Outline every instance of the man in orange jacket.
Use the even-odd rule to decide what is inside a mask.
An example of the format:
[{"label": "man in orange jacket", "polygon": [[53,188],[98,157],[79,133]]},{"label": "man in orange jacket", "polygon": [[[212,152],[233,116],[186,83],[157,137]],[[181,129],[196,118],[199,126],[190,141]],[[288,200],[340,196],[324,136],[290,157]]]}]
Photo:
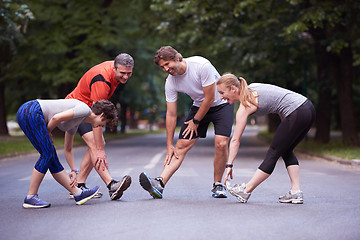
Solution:
[{"label": "man in orange jacket", "polygon": [[[134,60],[128,53],[121,53],[116,57],[114,61],[107,61],[99,64],[93,67],[85,73],[78,83],[77,87],[65,98],[70,99],[77,99],[85,103],[90,107],[95,102],[102,99],[108,100],[112,95],[117,87],[123,88],[127,81],[131,77],[134,65]],[[102,132],[102,127],[92,128],[91,124],[81,123],[78,129],[79,134],[87,144],[88,148],[82,160],[78,177],[78,184],[79,188],[87,188],[85,184],[86,180],[92,169],[94,167],[108,188],[111,200],[115,200],[120,198],[125,190],[130,186],[131,182],[130,176],[124,176],[121,181],[117,181],[112,178],[108,170],[108,166],[104,149],[105,141]],[[72,149],[73,136],[66,134],[65,137],[68,143],[64,146],[64,150],[66,158],[73,158]],[[103,193],[99,193],[94,197],[101,197]]]}]

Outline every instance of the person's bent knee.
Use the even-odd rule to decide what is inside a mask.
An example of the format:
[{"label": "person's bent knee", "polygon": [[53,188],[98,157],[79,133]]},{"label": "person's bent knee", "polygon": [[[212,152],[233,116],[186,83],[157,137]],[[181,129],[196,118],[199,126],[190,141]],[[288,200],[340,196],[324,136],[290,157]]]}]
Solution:
[{"label": "person's bent knee", "polygon": [[175,152],[176,150],[180,151],[189,150],[194,144],[197,139],[188,140],[186,139],[179,139],[177,142],[177,143],[175,147]]},{"label": "person's bent knee", "polygon": [[263,171],[263,172],[268,174],[271,175],[274,169],[275,168],[269,167],[265,167],[261,165],[257,168],[262,171]]},{"label": "person's bent knee", "polygon": [[215,147],[216,151],[222,151],[227,150],[228,144],[228,140],[226,139],[222,139],[224,140],[216,141],[215,143]]},{"label": "person's bent knee", "polygon": [[73,148],[73,145],[64,145],[64,152],[72,152]]},{"label": "person's bent knee", "polygon": [[299,163],[292,163],[290,164],[285,164],[286,168],[287,168],[291,166],[299,166]]}]

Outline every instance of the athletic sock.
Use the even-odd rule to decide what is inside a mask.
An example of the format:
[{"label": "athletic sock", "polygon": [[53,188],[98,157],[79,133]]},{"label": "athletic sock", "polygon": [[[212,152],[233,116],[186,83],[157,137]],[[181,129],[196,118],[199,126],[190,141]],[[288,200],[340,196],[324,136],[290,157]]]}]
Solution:
[{"label": "athletic sock", "polygon": [[27,197],[26,197],[28,200],[32,198],[34,195],[27,195]]},{"label": "athletic sock", "polygon": [[81,187],[80,189],[79,187],[77,191],[74,195],[74,196],[78,196],[81,195],[82,191]]},{"label": "athletic sock", "polygon": [[246,191],[246,186],[244,189],[244,193],[246,194],[250,194]]},{"label": "athletic sock", "polygon": [[292,195],[296,194],[301,192],[301,190],[292,190],[290,191]]},{"label": "athletic sock", "polygon": [[164,188],[164,184],[161,177],[159,177],[155,179],[159,181],[161,186]]},{"label": "athletic sock", "polygon": [[116,182],[113,178],[111,181],[107,186],[107,187],[110,191],[111,189],[112,184],[116,183],[117,181]]},{"label": "athletic sock", "polygon": [[83,187],[86,188],[86,184],[84,183],[78,183],[78,188],[79,188]]}]

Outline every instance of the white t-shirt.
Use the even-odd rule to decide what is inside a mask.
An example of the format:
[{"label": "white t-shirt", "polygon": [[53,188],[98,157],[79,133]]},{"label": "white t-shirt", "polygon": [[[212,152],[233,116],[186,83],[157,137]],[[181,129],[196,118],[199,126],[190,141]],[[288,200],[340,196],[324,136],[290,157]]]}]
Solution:
[{"label": "white t-shirt", "polygon": [[[191,97],[193,101],[193,105],[199,107],[203,101],[205,97],[203,87],[205,87],[215,83],[215,88],[216,87],[216,83],[220,76],[215,67],[211,64],[209,60],[199,56],[194,56],[187,58],[183,59],[187,62],[187,67],[185,73],[181,75],[171,76],[173,75],[168,75],[165,85],[165,93],[167,102],[177,102],[178,91],[179,92],[185,93]],[[212,107],[222,104],[227,102],[221,99],[220,95],[216,89],[215,90],[215,99],[211,106]]]}]

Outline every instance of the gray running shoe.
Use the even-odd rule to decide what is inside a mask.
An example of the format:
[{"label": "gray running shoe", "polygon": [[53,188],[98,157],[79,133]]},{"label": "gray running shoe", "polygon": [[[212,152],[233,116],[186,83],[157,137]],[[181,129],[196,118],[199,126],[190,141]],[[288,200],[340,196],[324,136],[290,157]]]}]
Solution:
[{"label": "gray running shoe", "polygon": [[111,185],[109,192],[109,193],[111,200],[116,200],[120,198],[123,194],[124,191],[130,186],[131,182],[131,177],[127,175],[126,176],[125,175],[121,181],[117,181]]},{"label": "gray running shoe", "polygon": [[[93,198],[101,198],[103,195],[100,191],[98,191]],[[73,194],[69,193],[69,197],[70,199],[74,199],[74,198]],[[82,187],[79,188],[83,190],[85,189],[88,189],[88,187],[86,186],[84,186]]]},{"label": "gray running shoe", "polygon": [[226,190],[225,186],[224,186],[219,182],[217,182],[213,184],[213,189],[211,191],[213,192],[212,197],[217,198],[227,198],[227,196],[225,190]]},{"label": "gray running shoe", "polygon": [[295,194],[291,194],[291,190],[284,195],[279,197],[279,202],[281,203],[285,203],[302,204],[303,202],[303,194],[300,190],[300,192]]},{"label": "gray running shoe", "polygon": [[242,185],[236,184],[235,183],[232,187],[230,183],[230,182],[227,181],[226,184],[227,190],[240,201],[243,203],[246,203],[251,195],[251,193],[245,193],[245,183],[240,184]]},{"label": "gray running shoe", "polygon": [[160,181],[161,181],[160,178],[151,178],[146,175],[146,173],[142,172],[139,176],[139,180],[140,184],[143,188],[144,189],[149,192],[151,196],[155,199],[161,199],[164,187],[162,187]]}]

